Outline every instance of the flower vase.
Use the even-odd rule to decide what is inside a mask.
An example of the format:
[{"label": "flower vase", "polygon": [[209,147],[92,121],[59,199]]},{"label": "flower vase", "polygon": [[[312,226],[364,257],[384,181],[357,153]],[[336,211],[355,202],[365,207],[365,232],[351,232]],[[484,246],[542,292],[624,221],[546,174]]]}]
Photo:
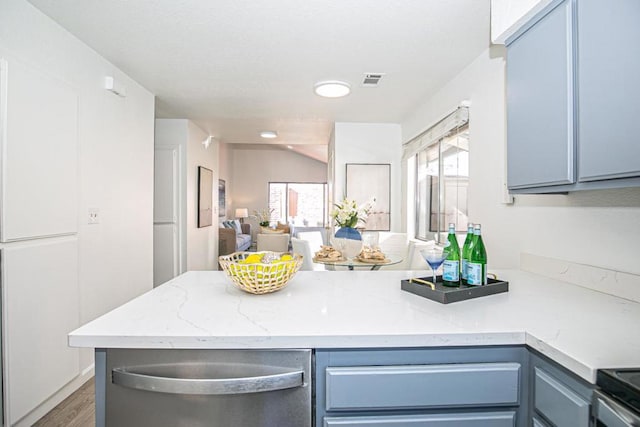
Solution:
[{"label": "flower vase", "polygon": [[340,251],[346,259],[350,259],[359,255],[362,249],[362,237],[360,233],[357,229],[350,227],[342,227],[336,231],[334,241],[335,239],[335,245]]}]

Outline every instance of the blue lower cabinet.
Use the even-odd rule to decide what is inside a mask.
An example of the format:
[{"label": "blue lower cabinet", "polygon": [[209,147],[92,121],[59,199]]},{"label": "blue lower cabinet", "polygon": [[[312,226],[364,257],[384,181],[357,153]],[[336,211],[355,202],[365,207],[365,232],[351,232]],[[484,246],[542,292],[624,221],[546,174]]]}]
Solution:
[{"label": "blue lower cabinet", "polygon": [[588,427],[590,422],[590,406],[593,390],[593,386],[567,372],[557,364],[532,353],[530,363],[532,375],[532,388],[534,416],[541,420],[546,420],[546,424],[538,423],[542,426],[551,425],[557,427]]},{"label": "blue lower cabinet", "polygon": [[406,409],[441,408],[465,406],[482,407],[500,405],[518,406],[519,400],[519,380],[521,367],[519,363],[474,363],[470,364],[448,364],[352,367],[330,367],[326,369],[326,410]]},{"label": "blue lower cabinet", "polygon": [[534,416],[532,419],[532,426],[535,427],[550,427],[547,423],[538,418]]},{"label": "blue lower cabinet", "polygon": [[323,427],[351,426],[356,427],[513,427],[515,424],[516,415],[515,411],[505,411],[503,412],[471,413],[457,414],[438,414],[416,415],[387,415],[356,417],[325,417]]},{"label": "blue lower cabinet", "polygon": [[574,391],[559,380],[555,378],[542,369],[535,367],[534,396],[535,408],[558,427],[583,426],[587,426],[589,422],[589,401],[583,398]]},{"label": "blue lower cabinet", "polygon": [[345,426],[406,427],[466,427],[527,427],[528,399],[522,399],[522,389],[528,387],[528,353],[525,347],[491,347],[415,349],[316,350],[316,427]]}]

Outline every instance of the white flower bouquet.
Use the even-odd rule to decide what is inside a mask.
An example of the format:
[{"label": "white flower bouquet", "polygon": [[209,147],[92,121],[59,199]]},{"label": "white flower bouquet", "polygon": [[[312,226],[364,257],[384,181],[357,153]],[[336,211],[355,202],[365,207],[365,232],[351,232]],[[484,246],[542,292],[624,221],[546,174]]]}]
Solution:
[{"label": "white flower bouquet", "polygon": [[375,199],[372,199],[360,206],[358,206],[355,200],[344,198],[341,202],[334,204],[335,208],[331,214],[331,216],[334,220],[337,226],[342,227],[348,227],[355,228],[359,222],[364,224],[375,203]]},{"label": "white flower bouquet", "polygon": [[258,210],[254,210],[254,215],[253,215],[258,221],[260,226],[267,227],[269,226],[271,219],[271,215],[274,210],[273,208],[269,209],[264,209]]}]

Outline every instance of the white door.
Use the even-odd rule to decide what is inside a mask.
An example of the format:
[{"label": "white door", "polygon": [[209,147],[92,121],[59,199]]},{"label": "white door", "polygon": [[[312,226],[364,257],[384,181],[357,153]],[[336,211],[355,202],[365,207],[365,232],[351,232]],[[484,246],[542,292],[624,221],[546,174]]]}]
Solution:
[{"label": "white door", "polygon": [[180,249],[179,210],[179,151],[177,147],[166,148],[156,147],[154,154],[154,286],[157,286],[180,274],[180,261],[181,253]]}]

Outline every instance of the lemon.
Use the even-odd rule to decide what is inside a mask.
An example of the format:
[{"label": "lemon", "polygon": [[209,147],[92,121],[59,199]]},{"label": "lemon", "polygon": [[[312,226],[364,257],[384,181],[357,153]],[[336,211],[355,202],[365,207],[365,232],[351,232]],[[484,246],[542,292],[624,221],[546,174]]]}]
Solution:
[{"label": "lemon", "polygon": [[260,263],[262,260],[261,256],[257,254],[253,254],[244,259],[244,263],[249,264],[251,264]]},{"label": "lemon", "polygon": [[293,259],[293,256],[289,254],[283,254],[280,259],[282,261],[288,261]]}]

